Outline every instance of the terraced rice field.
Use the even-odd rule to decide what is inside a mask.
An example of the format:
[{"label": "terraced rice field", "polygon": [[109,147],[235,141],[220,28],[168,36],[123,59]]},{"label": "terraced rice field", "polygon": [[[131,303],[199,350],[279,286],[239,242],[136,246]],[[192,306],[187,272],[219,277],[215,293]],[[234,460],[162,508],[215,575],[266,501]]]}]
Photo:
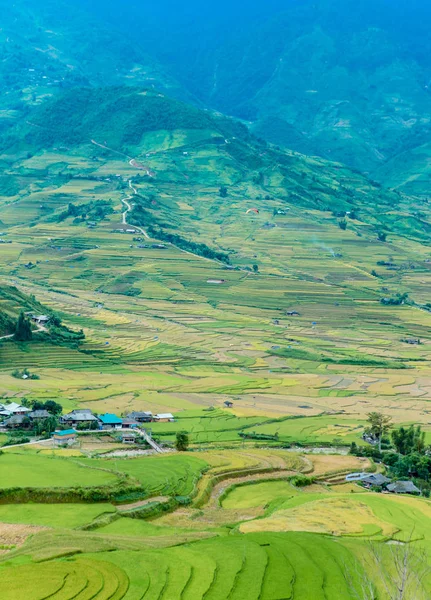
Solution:
[{"label": "terraced rice field", "polygon": [[[272,600],[282,597],[308,599],[310,593],[322,600],[333,594],[346,599],[352,598],[339,565],[349,560],[349,552],[341,545],[331,540],[309,536],[268,534],[270,535],[252,535],[199,542],[192,545],[160,550],[135,552],[119,551],[107,554],[84,555],[78,558],[33,565],[29,564],[0,567],[0,573],[5,586],[5,600],[16,600],[24,593],[27,600],[41,600],[48,596],[55,600],[89,599],[107,600],[176,599],[200,600],[204,598],[219,600],[230,598],[240,600],[244,598]],[[309,560],[313,552],[313,562]]]},{"label": "terraced rice field", "polygon": [[174,455],[170,456],[155,456],[125,459],[82,459],[82,464],[95,468],[100,467],[127,474],[141,483],[149,496],[168,495],[189,495],[193,490],[202,471],[207,468],[207,463],[197,456],[183,455]]}]

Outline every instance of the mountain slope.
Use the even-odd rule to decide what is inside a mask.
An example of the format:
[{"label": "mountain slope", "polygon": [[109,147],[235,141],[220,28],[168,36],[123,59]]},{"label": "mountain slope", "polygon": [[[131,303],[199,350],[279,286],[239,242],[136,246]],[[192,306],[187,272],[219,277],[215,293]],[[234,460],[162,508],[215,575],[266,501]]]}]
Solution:
[{"label": "mountain slope", "polygon": [[[312,159],[297,153],[280,150],[254,138],[242,124],[215,113],[200,110],[156,92],[128,87],[100,89],[90,88],[68,90],[33,110],[25,121],[10,130],[2,142],[5,160],[11,162],[7,182],[9,197],[13,199],[19,187],[31,174],[33,165],[40,163],[62,179],[76,175],[76,170],[66,165],[76,154],[94,159],[100,156],[139,162],[141,171],[155,171],[154,181],[170,182],[179,189],[186,188],[189,184],[202,185],[235,186],[240,194],[262,207],[276,198],[294,205],[333,212],[334,224],[348,212],[352,215],[350,227],[357,229],[357,218],[374,229],[375,235],[379,228],[402,233],[406,229],[408,235],[427,241],[430,229],[427,217],[415,215],[423,205],[399,194],[386,191],[376,184],[343,166],[320,159]],[[31,219],[31,213],[14,210],[14,219]],[[44,219],[52,213],[45,206],[39,213]],[[43,164],[43,152],[54,153],[54,161],[48,156]],[[7,212],[3,212],[3,224],[8,224]],[[87,173],[94,171],[94,166],[87,165]]]},{"label": "mountain slope", "polygon": [[343,162],[369,173],[397,155],[426,141],[431,129],[431,92],[428,59],[430,45],[427,27],[431,17],[429,5],[421,1],[366,0],[359,3],[352,0],[297,1],[258,3],[250,2],[246,15],[233,3],[222,2],[214,8],[191,1],[186,10],[165,0],[143,11],[139,4],[131,4],[127,14],[120,20],[113,1],[102,12],[102,3],[92,6],[119,28],[125,27],[135,39],[145,39],[152,54],[195,96],[208,105],[250,122],[257,133],[271,141],[303,152],[312,153]]}]

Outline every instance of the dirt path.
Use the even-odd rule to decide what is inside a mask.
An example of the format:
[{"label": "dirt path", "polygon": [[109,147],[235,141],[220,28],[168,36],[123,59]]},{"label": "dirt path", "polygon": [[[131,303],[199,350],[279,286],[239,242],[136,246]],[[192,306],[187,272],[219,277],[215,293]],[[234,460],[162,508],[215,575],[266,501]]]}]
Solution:
[{"label": "dirt path", "polygon": [[133,503],[121,505],[117,505],[117,510],[121,512],[132,510],[146,506],[155,502],[159,502],[162,503],[166,502],[170,500],[170,498],[165,496],[158,496]]},{"label": "dirt path", "polygon": [[28,442],[19,444],[5,446],[1,449],[3,450],[6,450],[12,448],[37,444],[43,444],[45,443],[52,442],[52,439],[50,438],[51,439],[43,440],[32,441]]},{"label": "dirt path", "polygon": [[[32,333],[37,333],[43,331],[47,331],[46,327],[43,326],[39,324],[35,330],[32,330]],[[13,338],[15,334],[11,334],[7,335],[0,337],[0,340]]]},{"label": "dirt path", "polygon": [[[129,187],[133,192],[133,194],[129,195],[125,198],[120,201],[126,206],[126,210],[122,213],[122,223],[127,226],[127,217],[128,213],[132,210],[132,206],[129,204],[129,200],[132,200],[133,196],[138,194],[137,190],[133,187],[131,179],[128,182]],[[133,225],[134,229],[140,232],[147,239],[151,239],[147,233],[144,229],[138,226]]]}]

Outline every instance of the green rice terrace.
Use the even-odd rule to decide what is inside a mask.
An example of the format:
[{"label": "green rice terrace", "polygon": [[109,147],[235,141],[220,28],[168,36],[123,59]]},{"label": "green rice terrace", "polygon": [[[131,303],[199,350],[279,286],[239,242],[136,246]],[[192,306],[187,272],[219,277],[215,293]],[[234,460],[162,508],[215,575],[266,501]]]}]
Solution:
[{"label": "green rice terrace", "polygon": [[[372,469],[369,460],[339,455],[305,455],[278,449],[214,450],[176,455],[123,458],[85,458],[85,451],[45,450],[41,444],[28,448],[10,448],[1,454],[1,482],[5,479],[5,469],[17,472],[11,488],[4,487],[0,496],[0,533],[2,541],[0,564],[4,598],[53,599],[189,599],[262,598],[269,600],[284,598],[355,598],[365,579],[375,582],[376,592],[385,594],[378,568],[390,568],[392,542],[398,549],[411,540],[411,532],[416,531],[416,542],[428,554],[431,550],[431,503],[423,498],[387,496],[344,482],[344,474],[355,469]],[[424,577],[416,598],[427,598],[430,580]],[[379,547],[379,563],[374,562],[373,548]],[[35,477],[44,472],[40,487],[35,484]],[[84,485],[91,486],[92,496],[85,496]]]}]

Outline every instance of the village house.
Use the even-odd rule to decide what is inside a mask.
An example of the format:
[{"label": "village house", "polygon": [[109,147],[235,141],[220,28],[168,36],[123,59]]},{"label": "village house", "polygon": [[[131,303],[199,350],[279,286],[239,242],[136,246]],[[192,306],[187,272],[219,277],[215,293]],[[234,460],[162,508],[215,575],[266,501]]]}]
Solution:
[{"label": "village house", "polygon": [[97,423],[97,417],[95,417],[90,409],[74,409],[71,413],[61,416],[59,420],[61,424],[66,425],[71,427],[75,427],[79,426],[82,428],[91,428],[92,424]]},{"label": "village house", "polygon": [[10,416],[4,423],[7,429],[15,429],[22,428],[25,426],[26,420],[26,416],[22,415],[14,415]]},{"label": "village house", "polygon": [[0,416],[4,416],[6,417],[16,415],[25,415],[31,411],[31,409],[20,405],[14,402],[7,404],[0,404]]},{"label": "village house", "polygon": [[118,417],[114,414],[108,413],[103,414],[105,415],[99,415],[98,420],[100,429],[106,430],[117,429],[121,429],[122,425],[122,419]]},{"label": "village house", "polygon": [[153,418],[152,412],[144,412],[134,411],[127,415],[127,419],[131,419],[139,423],[147,422],[151,422]]},{"label": "village house", "polygon": [[228,408],[232,408],[233,406],[233,402],[229,401],[225,401],[224,404],[225,407]]},{"label": "village house", "polygon": [[397,481],[393,483],[388,485],[387,486],[387,491],[397,494],[420,494],[420,489],[411,481]]},{"label": "village house", "polygon": [[391,479],[388,478],[380,473],[374,473],[372,474],[368,474],[360,480],[362,484],[366,487],[371,487],[375,486],[378,487],[382,487],[390,483]]},{"label": "village house", "polygon": [[170,413],[165,413],[161,414],[158,414],[154,415],[154,421],[157,422],[174,422],[174,416]]},{"label": "village house", "polygon": [[42,410],[38,410],[32,411],[28,413],[28,418],[32,421],[36,422],[39,421],[44,420],[52,416],[47,410],[43,409]]},{"label": "village house", "polygon": [[52,437],[54,446],[59,446],[70,445],[74,444],[77,440],[77,432],[73,429],[69,429],[61,431],[55,431]]}]

